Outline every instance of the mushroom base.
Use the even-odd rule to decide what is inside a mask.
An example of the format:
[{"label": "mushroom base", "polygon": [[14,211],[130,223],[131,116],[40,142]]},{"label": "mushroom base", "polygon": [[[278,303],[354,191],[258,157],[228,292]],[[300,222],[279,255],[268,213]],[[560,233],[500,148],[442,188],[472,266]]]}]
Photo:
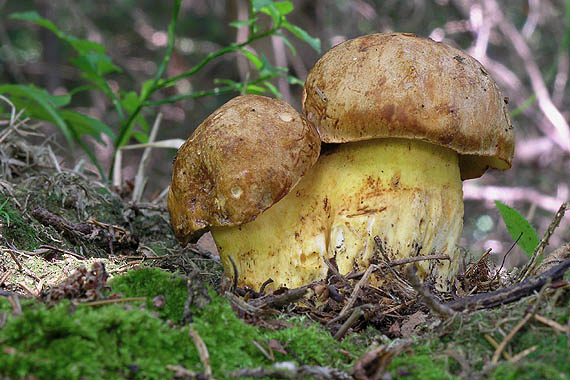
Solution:
[{"label": "mushroom base", "polygon": [[[327,269],[324,258],[334,259],[341,274],[365,270],[371,263],[386,259],[379,253],[383,251],[390,261],[432,254],[448,254],[452,260],[418,262],[418,276],[423,279],[431,279],[440,290],[445,290],[458,268],[458,243],[462,232],[463,216],[462,184],[458,164],[458,156],[454,151],[420,141],[401,139],[383,139],[342,144],[321,155],[315,165],[289,194],[250,223],[237,227],[212,229],[212,233],[226,271],[231,278],[235,275],[229,256],[236,264],[239,286],[249,286],[256,290],[268,279],[273,279],[272,287],[297,287],[326,277]],[[375,236],[382,242],[382,249],[375,249]],[[381,285],[382,277],[376,276],[373,281]]]}]

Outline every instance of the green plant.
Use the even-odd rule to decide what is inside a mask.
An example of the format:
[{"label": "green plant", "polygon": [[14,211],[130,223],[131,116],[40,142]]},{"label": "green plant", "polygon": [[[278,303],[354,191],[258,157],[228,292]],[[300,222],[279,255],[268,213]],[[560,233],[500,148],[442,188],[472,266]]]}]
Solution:
[{"label": "green plant", "polygon": [[539,243],[539,239],[535,230],[529,222],[516,210],[498,201],[494,201],[504,221],[508,231],[511,236],[517,243],[522,250],[530,257]]},{"label": "green plant", "polygon": [[[106,176],[95,155],[82,138],[89,136],[103,143],[102,135],[107,135],[114,145],[114,156],[132,137],[142,144],[148,141],[149,126],[142,111],[146,108],[179,101],[183,99],[194,98],[233,92],[250,93],[270,93],[279,98],[279,90],[270,82],[273,78],[285,76],[291,84],[303,84],[298,78],[287,74],[287,68],[273,67],[264,55],[260,56],[245,47],[255,41],[272,36],[279,36],[295,55],[295,47],[283,33],[285,29],[296,37],[304,41],[316,50],[320,52],[320,41],[287,20],[287,16],[293,11],[294,7],[290,1],[251,0],[251,19],[230,23],[234,27],[249,25],[251,36],[243,43],[233,43],[206,56],[196,65],[182,74],[168,78],[163,78],[174,48],[175,35],[181,0],[175,0],[168,30],[168,43],[163,57],[154,76],[143,83],[138,92],[121,90],[113,91],[108,84],[106,75],[123,72],[106,53],[103,45],[64,33],[52,22],[39,16],[36,12],[15,13],[9,16],[13,19],[29,21],[49,30],[73,49],[77,55],[69,61],[82,72],[82,78],[89,84],[72,89],[67,95],[54,96],[32,84],[9,84],[0,86],[0,93],[8,94],[18,109],[25,109],[29,117],[54,123],[63,134],[70,146],[79,145],[98,169],[103,180],[112,177],[113,165]],[[254,68],[252,79],[245,83],[226,79],[214,80],[216,87],[158,99],[151,99],[159,90],[174,86],[178,81],[194,75],[215,58],[231,53],[240,53],[250,61]],[[96,90],[108,97],[120,121],[117,129],[113,128],[98,120],[72,109],[74,95],[85,90]],[[271,23],[267,29],[262,29],[257,23],[262,14],[268,15]]]}]

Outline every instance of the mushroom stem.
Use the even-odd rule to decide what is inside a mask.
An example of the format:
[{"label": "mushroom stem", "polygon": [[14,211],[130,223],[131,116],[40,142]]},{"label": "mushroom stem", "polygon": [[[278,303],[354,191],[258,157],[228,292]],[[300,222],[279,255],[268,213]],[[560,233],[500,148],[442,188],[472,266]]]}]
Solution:
[{"label": "mushroom stem", "polygon": [[289,194],[253,221],[238,227],[211,229],[227,272],[231,274],[228,254],[235,259],[238,270],[240,286],[250,286],[257,290],[269,277],[274,280],[273,286],[297,287],[326,276],[327,267],[323,259],[335,257],[338,268],[342,274],[365,269],[372,262],[385,259],[374,255],[374,239],[377,235],[383,243],[383,249],[389,260],[432,254],[448,254],[452,260],[423,262],[419,264],[418,276],[423,279],[430,275],[441,290],[447,288],[448,279],[457,272],[458,242],[462,232],[463,216],[462,187],[457,153],[449,149],[417,140],[396,139],[392,138],[363,141],[336,145],[321,154],[316,164]]}]

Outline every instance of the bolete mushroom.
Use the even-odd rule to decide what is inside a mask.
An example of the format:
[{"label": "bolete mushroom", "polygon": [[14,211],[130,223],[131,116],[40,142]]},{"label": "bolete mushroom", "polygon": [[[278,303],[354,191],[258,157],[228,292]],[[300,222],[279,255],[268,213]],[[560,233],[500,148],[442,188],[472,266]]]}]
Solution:
[{"label": "bolete mushroom", "polygon": [[[283,102],[257,96],[240,96],[222,106],[204,121],[181,148],[176,158],[169,196],[169,208],[176,236],[184,243],[196,237],[200,231],[210,228],[228,276],[238,275],[238,284],[258,290],[270,277],[274,287],[297,287],[327,276],[325,258],[334,259],[341,274],[365,269],[376,260],[391,260],[436,253],[450,255],[451,261],[421,261],[419,277],[432,279],[440,289],[446,289],[458,266],[458,245],[463,223],[462,180],[482,175],[488,167],[509,169],[513,154],[513,130],[501,92],[484,68],[473,58],[447,45],[408,34],[376,34],[355,39],[336,46],[323,56],[310,72],[305,85],[303,109],[326,145],[319,158],[320,140],[312,125],[291,107]],[[382,247],[375,247],[376,235]]]},{"label": "bolete mushroom", "polygon": [[[258,289],[261,283],[272,277],[276,279],[294,277],[312,281],[314,269],[298,270],[290,264],[292,260],[303,260],[313,248],[308,238],[313,227],[308,223],[302,226],[292,226],[293,220],[288,215],[296,215],[303,206],[302,200],[285,208],[271,207],[288,193],[316,162],[320,151],[320,140],[314,127],[293,107],[282,101],[254,95],[243,95],[235,98],[220,107],[202,122],[179,150],[174,161],[173,174],[168,196],[168,207],[175,234],[182,244],[195,240],[206,230],[211,230],[219,251],[223,264],[229,276],[234,275],[230,258],[235,262],[242,286],[249,285]],[[299,240],[292,229],[297,228],[304,238]],[[270,207],[273,213],[265,215]]]},{"label": "bolete mushroom", "polygon": [[514,149],[513,129],[501,91],[482,65],[472,57],[448,45],[414,35],[394,33],[368,35],[341,43],[325,54],[310,71],[305,85],[303,107],[306,116],[316,127],[323,142],[335,143],[330,154],[321,158],[313,171],[334,169],[334,179],[330,179],[326,195],[332,211],[327,255],[334,257],[341,273],[368,266],[376,253],[374,238],[378,236],[382,245],[380,249],[392,260],[422,255],[445,254],[450,255],[451,261],[424,261],[419,263],[421,277],[431,276],[440,289],[446,289],[449,278],[456,273],[459,262],[458,243],[462,232],[463,218],[462,180],[481,176],[490,167],[503,170],[510,168]]}]

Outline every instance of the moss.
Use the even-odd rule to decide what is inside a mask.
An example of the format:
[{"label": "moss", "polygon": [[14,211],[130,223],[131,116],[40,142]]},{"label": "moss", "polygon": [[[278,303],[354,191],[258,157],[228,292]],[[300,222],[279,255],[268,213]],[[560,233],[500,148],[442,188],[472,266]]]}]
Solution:
[{"label": "moss", "polygon": [[389,368],[394,378],[411,379],[439,380],[448,379],[456,379],[457,377],[450,372],[450,360],[445,356],[437,353],[436,347],[429,343],[422,342],[418,344],[409,351],[407,351],[393,359]]},{"label": "moss", "polygon": [[42,243],[35,230],[30,225],[30,223],[23,219],[16,207],[11,199],[0,196],[0,205],[3,205],[0,210],[0,218],[2,226],[1,233],[5,239],[19,249],[26,250],[33,250],[39,247]]},{"label": "moss", "polygon": [[[38,378],[93,379],[105,378],[160,379],[173,377],[166,365],[180,365],[195,371],[202,371],[202,366],[186,327],[169,327],[148,304],[111,305],[99,307],[80,305],[76,308],[66,301],[50,309],[32,301],[24,301],[22,316],[9,315],[5,327],[0,330],[0,348],[8,355],[0,355],[0,373],[17,379],[32,374]],[[271,340],[277,340],[288,354],[275,353],[276,361],[294,361],[300,364],[329,365],[348,367],[363,350],[347,340],[339,343],[316,325],[301,319],[290,320],[294,327],[279,331],[269,331],[245,323],[237,317],[226,299],[211,292],[212,303],[196,314],[194,326],[208,347],[215,378],[226,378],[229,371],[249,367],[266,366],[272,364],[252,342],[256,341],[265,346]],[[181,315],[180,300],[185,297],[186,287],[181,279],[156,269],[141,269],[113,279],[110,285],[130,296],[152,296],[160,293],[177,306],[159,316],[173,320]],[[11,310],[7,300],[0,298],[0,312],[7,312]],[[346,356],[340,353],[341,348],[353,354]]]},{"label": "moss", "polygon": [[103,308],[80,307],[72,314],[69,302],[63,302],[56,307],[49,309],[42,307],[28,308],[21,317],[11,317],[0,332],[4,353],[11,353],[0,358],[0,372],[14,378],[20,378],[33,373],[36,378],[89,379],[105,378],[110,379],[129,377],[136,379],[157,379],[171,377],[166,365],[183,363],[187,366],[195,366],[199,362],[195,348],[190,344],[188,336],[175,329],[169,329],[163,322],[144,310],[128,309],[114,304]]},{"label": "moss", "polygon": [[[181,321],[187,296],[187,289],[185,280],[181,277],[176,277],[169,273],[153,268],[142,268],[138,270],[128,272],[124,275],[113,278],[109,283],[113,291],[120,293],[127,297],[147,297],[147,309],[158,312],[161,318],[177,322]],[[160,295],[164,296],[166,301],[165,306],[160,309],[155,308],[152,302],[153,298]]]},{"label": "moss", "polygon": [[[499,341],[505,336],[496,332],[497,326],[501,326],[502,331],[509,331],[523,318],[527,311],[528,303],[524,299],[519,302],[496,309],[477,312],[457,319],[449,325],[441,326],[417,341],[390,363],[389,368],[394,377],[410,379],[442,379],[455,378],[462,375],[461,367],[448,353],[456,350],[460,347],[472,371],[476,372],[488,370],[490,362],[495,350],[484,338],[485,332]],[[515,363],[511,363],[500,358],[499,364],[483,377],[497,379],[567,379],[570,372],[570,361],[568,361],[568,337],[564,334],[557,333],[552,329],[535,321],[529,321],[522,330],[518,332],[508,344],[507,349],[513,356],[535,345],[537,350]],[[568,320],[568,299],[562,298],[557,306],[552,305],[542,308],[539,312],[548,318],[562,322]]]}]

